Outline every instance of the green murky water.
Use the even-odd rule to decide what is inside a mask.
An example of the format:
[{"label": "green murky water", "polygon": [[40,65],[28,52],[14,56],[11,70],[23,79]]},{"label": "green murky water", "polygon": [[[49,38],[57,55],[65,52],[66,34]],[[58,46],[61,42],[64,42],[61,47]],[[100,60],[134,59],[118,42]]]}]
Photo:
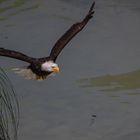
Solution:
[{"label": "green murky water", "polygon": [[[6,3],[4,7],[2,5],[0,8],[0,20],[2,21],[8,19],[8,18],[17,14],[21,14],[19,13],[24,12],[29,10],[33,10],[39,7],[39,4],[35,2],[36,3],[34,3],[30,6],[29,7],[27,6],[26,5],[27,2],[28,4],[29,0],[16,0],[11,2],[7,0],[1,0],[0,3],[1,4],[2,4]],[[9,13],[5,15],[1,15],[5,13],[7,12]]]},{"label": "green murky water", "polygon": [[84,78],[78,81],[79,82],[81,87],[86,88],[92,87],[95,88],[106,88],[104,89],[113,91],[122,90],[126,90],[139,89],[140,87],[140,71],[139,69],[131,72],[119,74],[113,75],[110,74],[106,75],[99,76],[91,78]]}]

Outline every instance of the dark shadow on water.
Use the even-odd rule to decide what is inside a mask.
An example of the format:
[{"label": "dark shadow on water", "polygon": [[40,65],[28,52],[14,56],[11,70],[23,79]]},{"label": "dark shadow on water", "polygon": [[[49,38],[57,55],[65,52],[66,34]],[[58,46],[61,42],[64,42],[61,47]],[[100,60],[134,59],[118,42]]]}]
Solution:
[{"label": "dark shadow on water", "polygon": [[124,73],[116,75],[111,75],[111,74],[100,76],[95,77],[91,78],[84,78],[79,80],[78,82],[80,85],[80,87],[87,88],[91,88],[89,87],[95,88],[100,90],[109,91],[115,91],[126,90],[130,90],[139,89],[140,87],[140,69],[130,72],[126,73]]},{"label": "dark shadow on water", "polygon": [[12,85],[5,72],[0,67],[0,140],[17,140],[17,132],[19,120],[19,106],[18,101],[16,96]]}]

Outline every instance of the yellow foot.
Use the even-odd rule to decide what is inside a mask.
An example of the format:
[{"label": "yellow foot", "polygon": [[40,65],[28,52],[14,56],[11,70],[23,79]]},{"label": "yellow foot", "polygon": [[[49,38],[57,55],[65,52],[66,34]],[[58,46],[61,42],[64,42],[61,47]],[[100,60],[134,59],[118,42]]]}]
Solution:
[{"label": "yellow foot", "polygon": [[45,75],[41,75],[43,76],[36,75],[36,80],[41,80],[39,81],[46,79],[47,76]]}]

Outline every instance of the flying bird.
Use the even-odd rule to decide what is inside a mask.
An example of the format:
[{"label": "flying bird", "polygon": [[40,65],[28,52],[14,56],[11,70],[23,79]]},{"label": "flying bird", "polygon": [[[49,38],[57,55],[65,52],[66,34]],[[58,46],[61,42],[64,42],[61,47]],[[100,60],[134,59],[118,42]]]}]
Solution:
[{"label": "flying bird", "polygon": [[95,2],[93,2],[87,14],[81,22],[78,22],[72,25],[60,38],[54,45],[48,57],[36,58],[31,57],[24,54],[23,53],[12,50],[4,49],[5,48],[0,48],[0,56],[3,56],[12,58],[24,61],[30,64],[27,67],[17,68],[12,69],[18,74],[23,76],[27,79],[30,79],[43,80],[50,75],[54,73],[58,73],[59,72],[59,68],[57,62],[56,64],[56,60],[58,56],[65,46],[70,42],[73,37],[83,29],[88,22],[93,16],[94,12],[93,7],[94,9]]}]

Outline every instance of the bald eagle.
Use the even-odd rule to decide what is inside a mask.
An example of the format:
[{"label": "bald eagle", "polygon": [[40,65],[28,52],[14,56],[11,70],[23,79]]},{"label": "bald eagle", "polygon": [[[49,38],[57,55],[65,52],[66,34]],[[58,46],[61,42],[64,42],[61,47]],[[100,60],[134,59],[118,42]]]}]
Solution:
[{"label": "bald eagle", "polygon": [[90,8],[90,9],[84,19],[80,22],[78,22],[74,24],[65,32],[55,44],[52,49],[49,56],[48,57],[36,58],[30,57],[20,52],[15,51],[2,48],[0,48],[0,56],[4,56],[13,58],[24,61],[30,64],[28,65],[30,66],[19,68],[14,68],[13,70],[20,75],[24,76],[27,79],[32,79],[41,80],[46,79],[47,76],[53,73],[57,73],[59,72],[59,68],[57,64],[55,62],[58,56],[62,50],[73,37],[79,32],[83,29],[88,22],[93,16],[94,12],[93,10],[95,3],[96,2],[93,2]]}]

